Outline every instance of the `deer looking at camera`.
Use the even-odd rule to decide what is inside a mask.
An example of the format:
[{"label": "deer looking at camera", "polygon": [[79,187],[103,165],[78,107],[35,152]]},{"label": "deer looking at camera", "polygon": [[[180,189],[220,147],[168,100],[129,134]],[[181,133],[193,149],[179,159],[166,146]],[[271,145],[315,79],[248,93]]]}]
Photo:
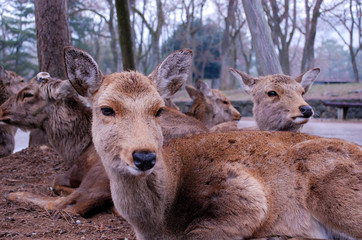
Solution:
[{"label": "deer looking at camera", "polygon": [[[14,72],[6,70],[0,64],[0,105],[6,101],[10,96],[15,94],[24,84],[24,78],[18,75]],[[0,125],[0,158],[10,155],[13,151],[15,146],[15,136],[17,128],[12,126],[6,125]]]},{"label": "deer looking at camera", "polygon": [[[65,197],[46,197],[27,192],[16,192],[9,195],[10,199],[32,203],[49,210],[65,210],[76,214],[87,215],[107,207],[111,201],[111,195],[109,187],[109,181],[99,157],[94,148],[91,135],[91,111],[84,103],[84,99],[79,96],[75,89],[84,94],[77,84],[72,84],[67,80],[54,79],[47,73],[42,72],[15,95],[0,107],[0,120],[26,129],[43,129],[48,137],[50,144],[60,155],[64,160],[69,170],[55,178],[53,186],[56,192],[63,192],[70,194]],[[165,59],[149,77],[154,83],[159,83],[161,77],[166,76],[171,79],[168,85],[162,85],[161,88],[167,88],[172,95],[186,81],[192,57],[191,50],[182,50],[172,54]],[[164,140],[167,141],[173,138],[196,133],[209,131],[202,123],[173,109],[165,109],[161,122]]]},{"label": "deer looking at camera", "polygon": [[220,91],[216,89],[211,89],[206,82],[199,80],[196,83],[196,88],[190,85],[185,86],[187,92],[193,101],[188,113],[187,114],[194,117],[202,122],[212,131],[233,130],[237,130],[237,122],[241,117],[240,113],[232,106],[228,98]]},{"label": "deer looking at camera", "polygon": [[[148,77],[136,72],[124,72],[103,76],[93,58],[85,52],[68,46],[65,50],[66,67],[70,81],[75,85],[91,100],[93,113],[92,134],[95,147],[101,158],[109,178],[113,201],[117,210],[133,227],[138,239],[242,239],[246,238],[281,235],[310,238],[323,238],[360,239],[362,235],[362,201],[362,150],[360,146],[343,140],[322,138],[303,134],[288,132],[243,131],[235,132],[199,134],[184,138],[173,139],[163,147],[162,132],[159,122],[165,105],[161,95],[168,95],[170,90],[159,84],[155,85]],[[166,85],[170,80],[162,73],[159,80]]]},{"label": "deer looking at camera", "polygon": [[277,131],[287,131],[298,132],[304,124],[306,124],[313,115],[313,108],[304,100],[303,96],[310,88],[320,72],[320,68],[314,68],[295,78],[280,74],[271,75],[260,77],[253,77],[243,72],[230,68],[231,72],[239,82],[242,87],[251,97],[254,105],[253,112],[257,125],[260,130]]}]

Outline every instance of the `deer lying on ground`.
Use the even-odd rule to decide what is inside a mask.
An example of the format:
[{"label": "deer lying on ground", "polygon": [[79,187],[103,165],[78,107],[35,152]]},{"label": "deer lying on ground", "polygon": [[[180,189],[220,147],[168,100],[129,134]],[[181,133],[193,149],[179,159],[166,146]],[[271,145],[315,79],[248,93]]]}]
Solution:
[{"label": "deer lying on ground", "polygon": [[[23,86],[24,82],[24,78],[18,75],[14,72],[6,70],[0,64],[0,105],[7,100],[10,96],[14,94]],[[17,128],[12,126],[6,125],[0,125],[0,158],[10,155],[13,151],[15,146],[15,136]]]},{"label": "deer lying on ground", "polygon": [[[93,113],[92,128],[93,141],[109,177],[113,201],[117,210],[133,227],[138,239],[239,239],[277,235],[312,238],[362,239],[362,178],[362,149],[359,145],[336,139],[330,139],[290,132],[239,131],[235,132],[198,134],[185,138],[176,138],[163,147],[162,132],[159,122],[164,106],[164,101],[160,95],[169,94],[169,89],[154,84],[148,77],[136,72],[124,72],[103,76],[97,64],[90,55],[79,49],[68,47],[65,51],[66,67],[69,80],[91,100]],[[171,80],[162,75],[161,80],[166,84]]]},{"label": "deer lying on ground", "polygon": [[253,104],[254,102],[253,112],[257,125],[260,130],[277,131],[287,131],[298,132],[304,124],[306,124],[313,115],[313,109],[303,98],[303,96],[310,88],[320,72],[320,68],[315,68],[306,72],[295,78],[280,74],[271,75],[260,77],[253,77],[243,72],[230,68],[231,72],[239,82],[242,87],[252,98]]},{"label": "deer lying on ground", "polygon": [[225,94],[220,91],[216,89],[211,89],[206,82],[199,80],[196,83],[196,88],[190,85],[188,85],[185,87],[187,91],[193,102],[187,114],[194,117],[202,122],[212,131],[237,130],[237,122],[241,117],[240,113],[233,107],[228,99]]},{"label": "deer lying on ground", "polygon": [[[10,199],[33,203],[49,210],[65,210],[72,213],[87,215],[108,206],[111,201],[111,195],[109,187],[109,181],[99,157],[94,148],[91,137],[91,111],[84,103],[84,101],[73,88],[83,94],[82,89],[75,83],[71,84],[68,80],[61,80],[52,78],[44,73],[38,73],[37,80],[32,79],[29,84],[0,107],[0,120],[27,129],[39,128],[45,131],[51,145],[60,155],[64,160],[68,169],[64,174],[56,176],[53,186],[56,192],[64,192],[70,195],[63,197],[46,197],[27,192],[16,192],[9,195]],[[191,62],[192,54],[190,50],[182,50],[168,56],[149,77],[157,84],[160,78],[171,78],[169,84],[160,86],[168,89],[172,95],[186,81]],[[206,127],[195,119],[172,109],[165,109],[161,122],[165,141],[172,138],[195,133],[208,131]]]}]

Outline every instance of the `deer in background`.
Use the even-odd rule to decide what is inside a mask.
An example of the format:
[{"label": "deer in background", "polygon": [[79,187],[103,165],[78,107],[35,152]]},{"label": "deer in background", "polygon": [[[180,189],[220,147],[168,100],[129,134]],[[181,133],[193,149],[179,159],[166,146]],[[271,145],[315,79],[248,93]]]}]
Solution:
[{"label": "deer in background", "polygon": [[[147,77],[139,73],[131,72],[124,72],[103,76],[97,64],[89,54],[77,48],[69,47],[65,49],[66,67],[69,80],[91,100],[93,113],[92,128],[93,141],[109,177],[113,201],[117,210],[133,227],[138,239],[241,239],[280,235],[295,237],[318,238],[362,239],[362,178],[362,150],[360,146],[342,140],[325,138],[290,132],[240,131],[224,133],[196,134],[186,138],[175,138],[164,147],[160,120],[165,104],[161,96],[169,93],[169,89],[153,82]],[[171,80],[162,74],[160,80],[166,85]]]},{"label": "deer in background", "polygon": [[[71,84],[68,80],[53,79],[46,73],[39,73],[30,83],[0,107],[0,120],[27,129],[44,129],[51,145],[60,155],[64,159],[67,171],[63,174],[57,175],[52,186],[56,192],[64,192],[69,195],[65,197],[48,197],[26,192],[16,192],[9,195],[10,199],[32,203],[49,210],[65,210],[72,213],[87,215],[111,205],[111,196],[108,177],[105,172],[101,161],[92,144],[91,129],[91,111],[86,105],[84,99],[78,95],[77,91],[84,95],[84,91],[75,83]],[[158,83],[160,78],[166,77],[171,79],[168,85],[159,86],[169,89],[171,95],[186,81],[192,57],[191,50],[182,50],[172,54],[165,59],[149,77],[153,82]],[[165,109],[161,122],[165,141],[175,137],[208,131],[206,127],[195,119],[172,109]],[[165,98],[170,97],[165,94]]]},{"label": "deer in background", "polygon": [[[0,105],[6,101],[10,96],[15,94],[24,84],[24,78],[18,75],[14,72],[6,70],[0,64]],[[12,126],[6,125],[0,125],[0,158],[10,155],[14,151],[15,143],[15,136],[17,128]]]},{"label": "deer in background", "polygon": [[254,105],[253,112],[257,125],[260,130],[275,131],[287,131],[298,132],[304,124],[306,124],[313,115],[313,108],[304,100],[303,96],[310,88],[320,72],[320,68],[315,68],[308,71],[295,78],[280,74],[271,75],[259,77],[253,77],[241,71],[230,68],[230,70],[233,75],[239,82],[242,87],[251,97]]},{"label": "deer in background", "polygon": [[240,113],[232,106],[228,98],[220,91],[216,89],[211,89],[206,82],[199,80],[196,83],[196,88],[190,85],[185,86],[187,92],[193,101],[188,113],[187,114],[194,117],[202,122],[212,131],[235,130],[237,129],[237,122],[241,117]]}]

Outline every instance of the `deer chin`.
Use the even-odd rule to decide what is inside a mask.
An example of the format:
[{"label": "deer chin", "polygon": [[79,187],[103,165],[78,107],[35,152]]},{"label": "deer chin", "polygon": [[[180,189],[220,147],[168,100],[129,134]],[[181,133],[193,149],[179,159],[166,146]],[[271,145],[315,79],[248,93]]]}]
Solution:
[{"label": "deer chin", "polygon": [[298,124],[306,124],[309,120],[311,118],[307,118],[300,116],[296,116],[298,117],[292,117],[292,119],[293,123]]}]

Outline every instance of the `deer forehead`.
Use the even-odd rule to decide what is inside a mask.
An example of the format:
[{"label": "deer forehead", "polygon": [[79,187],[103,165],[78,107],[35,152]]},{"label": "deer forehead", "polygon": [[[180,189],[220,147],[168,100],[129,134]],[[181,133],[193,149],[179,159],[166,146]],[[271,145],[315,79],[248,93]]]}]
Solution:
[{"label": "deer forehead", "polygon": [[256,91],[260,93],[266,93],[270,91],[276,91],[280,96],[283,95],[293,95],[297,93],[299,95],[304,91],[303,87],[291,77],[283,75],[271,75],[273,76],[261,77],[259,78],[260,80],[256,85],[254,89],[256,93]]},{"label": "deer forehead", "polygon": [[122,73],[115,73],[104,77],[102,84],[100,88],[95,96],[93,106],[98,107],[107,106],[115,108],[115,110],[122,110],[128,109],[132,111],[150,108],[151,109],[162,107],[164,103],[161,97],[157,91],[156,87],[152,81],[147,77],[139,73],[135,72],[124,72]]}]

